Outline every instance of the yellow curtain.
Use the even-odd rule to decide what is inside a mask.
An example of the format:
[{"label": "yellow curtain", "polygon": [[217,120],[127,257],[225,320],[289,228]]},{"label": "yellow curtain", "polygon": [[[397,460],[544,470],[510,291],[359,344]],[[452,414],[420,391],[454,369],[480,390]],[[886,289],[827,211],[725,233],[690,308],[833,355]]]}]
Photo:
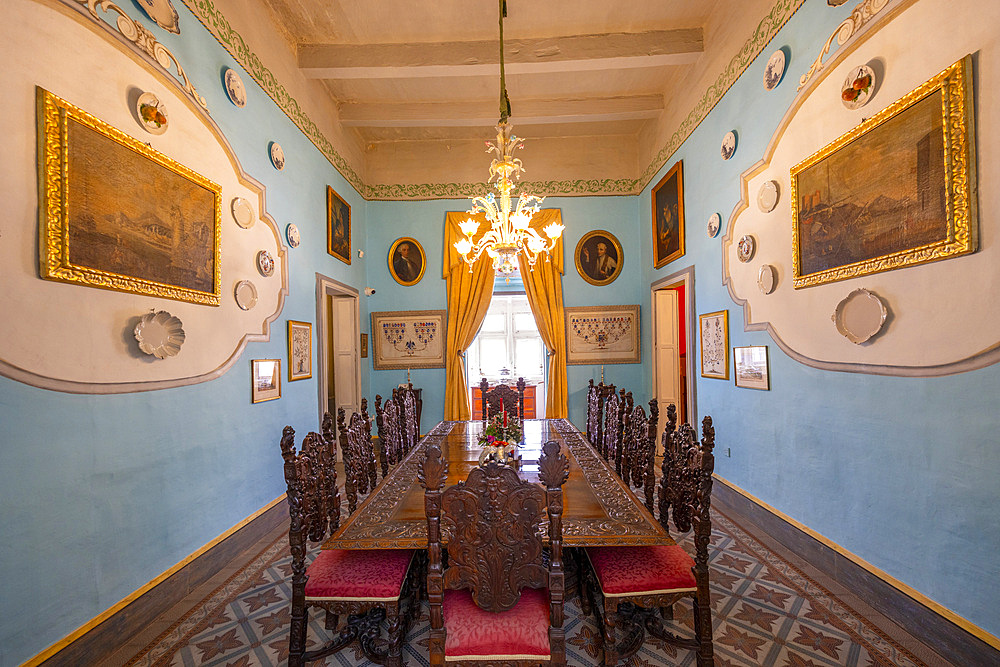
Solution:
[{"label": "yellow curtain", "polygon": [[[476,262],[471,273],[453,244],[465,237],[458,225],[469,217],[468,212],[448,212],[446,216],[443,270],[443,277],[446,281],[448,308],[447,325],[446,378],[444,420],[471,420],[471,410],[465,376],[465,365],[461,355],[473,341],[481,325],[492,299],[495,272],[490,259],[484,255]],[[477,218],[480,223],[480,235],[490,229],[481,213]]]},{"label": "yellow curtain", "polygon": [[[539,258],[533,267],[529,267],[523,255],[519,255],[520,272],[525,286],[527,297],[542,339],[550,354],[546,403],[546,417],[551,418],[564,418],[568,416],[568,388],[566,364],[566,343],[561,278],[564,271],[563,240],[559,237],[549,259]],[[531,218],[530,227],[544,236],[543,228],[553,222],[561,223],[561,211],[557,209],[544,209]]]}]

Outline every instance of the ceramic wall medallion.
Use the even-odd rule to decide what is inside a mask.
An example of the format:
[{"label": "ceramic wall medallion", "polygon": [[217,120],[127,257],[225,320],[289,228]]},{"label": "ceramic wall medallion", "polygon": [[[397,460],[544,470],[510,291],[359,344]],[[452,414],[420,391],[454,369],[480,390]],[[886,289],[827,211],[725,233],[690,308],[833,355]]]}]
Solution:
[{"label": "ceramic wall medallion", "polygon": [[148,132],[155,135],[161,135],[166,132],[168,124],[168,117],[165,105],[159,99],[156,95],[150,92],[145,92],[139,96],[136,102],[136,113],[142,127]]},{"label": "ceramic wall medallion", "polygon": [[271,254],[266,250],[260,250],[256,256],[256,261],[257,267],[262,276],[269,277],[273,274],[275,267],[275,262]]},{"label": "ceramic wall medallion", "polygon": [[758,192],[757,199],[758,208],[765,213],[771,212],[777,205],[779,197],[779,192],[778,183],[773,180],[768,180],[762,184]]},{"label": "ceramic wall medallion", "polygon": [[733,157],[736,149],[737,142],[737,138],[734,131],[729,131],[724,137],[721,146],[720,152],[723,159],[728,160]]},{"label": "ceramic wall medallion", "polygon": [[256,305],[258,297],[256,288],[249,280],[242,280],[237,283],[234,289],[234,297],[239,307],[243,310],[249,311]]},{"label": "ceramic wall medallion", "polygon": [[756,248],[756,239],[751,235],[743,235],[740,240],[737,247],[737,256],[740,262],[745,263],[749,262],[753,258]]},{"label": "ceramic wall medallion", "polygon": [[862,65],[851,69],[842,86],[841,98],[845,107],[852,110],[858,109],[866,105],[873,95],[876,84],[875,74],[872,68],[866,65]]},{"label": "ceramic wall medallion", "polygon": [[831,318],[835,324],[839,333],[855,344],[865,343],[881,330],[884,325],[887,315],[887,309],[881,298],[863,287],[853,291],[838,304]]},{"label": "ceramic wall medallion", "polygon": [[235,106],[242,108],[246,106],[247,101],[246,90],[241,78],[237,72],[231,68],[227,68],[224,75],[225,87],[228,97]]},{"label": "ceramic wall medallion", "polygon": [[771,55],[766,65],[763,77],[763,84],[766,90],[772,90],[781,82],[785,68],[786,60],[784,51],[779,49]]},{"label": "ceramic wall medallion", "polygon": [[715,238],[719,232],[721,225],[721,217],[719,213],[713,213],[710,217],[707,224],[707,234],[709,238]]},{"label": "ceramic wall medallion", "polygon": [[248,201],[241,197],[234,197],[231,202],[231,210],[234,221],[241,227],[245,229],[252,227],[255,221],[253,210]]},{"label": "ceramic wall medallion", "polygon": [[180,319],[163,310],[148,313],[142,316],[139,322],[134,329],[134,336],[143,352],[161,359],[177,355],[186,337]]},{"label": "ceramic wall medallion", "polygon": [[269,151],[270,159],[275,169],[279,171],[283,170],[285,166],[285,156],[282,147],[276,142],[272,142]]},{"label": "ceramic wall medallion", "polygon": [[760,290],[765,295],[773,292],[777,283],[777,276],[774,266],[767,264],[763,264],[759,270],[757,283]]},{"label": "ceramic wall medallion", "polygon": [[176,34],[180,34],[179,23],[179,17],[177,12],[170,0],[136,0],[137,3],[150,19],[154,21],[158,26],[169,32]]},{"label": "ceramic wall medallion", "polygon": [[290,247],[297,248],[301,243],[300,233],[297,227],[294,223],[289,223],[286,228],[286,238]]}]

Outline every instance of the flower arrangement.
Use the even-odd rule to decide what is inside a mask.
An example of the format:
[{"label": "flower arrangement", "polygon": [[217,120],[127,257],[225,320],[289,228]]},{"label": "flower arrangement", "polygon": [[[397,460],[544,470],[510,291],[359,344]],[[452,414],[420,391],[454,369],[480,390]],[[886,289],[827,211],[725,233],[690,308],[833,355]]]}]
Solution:
[{"label": "flower arrangement", "polygon": [[505,409],[498,414],[489,419],[485,428],[479,439],[479,445],[484,449],[479,459],[480,464],[492,459],[502,463],[509,463],[515,460],[514,452],[517,446],[522,440],[523,434],[517,420],[509,419]]}]

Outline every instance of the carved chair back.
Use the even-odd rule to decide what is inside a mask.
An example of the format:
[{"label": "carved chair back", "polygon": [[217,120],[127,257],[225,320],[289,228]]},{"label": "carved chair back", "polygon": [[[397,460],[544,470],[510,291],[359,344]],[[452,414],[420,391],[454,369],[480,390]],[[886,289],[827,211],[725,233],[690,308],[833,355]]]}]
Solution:
[{"label": "carved chair back", "polygon": [[417,443],[419,439],[419,426],[417,418],[417,409],[416,396],[411,383],[407,387],[399,389],[401,412],[401,419],[403,435],[402,439],[404,455],[410,451]]},{"label": "carved chair back", "polygon": [[[677,531],[686,532],[694,528],[696,575],[700,566],[704,566],[703,574],[707,577],[708,547],[711,531],[710,509],[714,467],[715,430],[710,415],[703,418],[701,442],[690,424],[683,424],[670,434],[669,444],[665,441],[662,486],[659,521],[669,532],[667,509]],[[672,427],[668,415],[668,428]]]},{"label": "carved chair back", "polygon": [[626,416],[622,452],[622,478],[625,483],[634,487],[643,489],[647,508],[652,513],[654,508],[656,434],[658,415],[658,406],[655,399],[649,402],[649,418],[642,406],[635,406]]},{"label": "carved chair back", "polygon": [[525,384],[523,377],[518,379],[517,390],[507,385],[500,384],[490,389],[488,379],[482,378],[480,385],[482,405],[482,417],[484,428],[491,417],[498,415],[505,410],[510,419],[516,418],[519,422],[523,422],[523,399]]},{"label": "carved chair back", "polygon": [[602,382],[595,385],[593,379],[589,379],[587,403],[587,439],[599,452],[603,445],[603,416],[606,387]]},{"label": "carved chair back", "polygon": [[673,489],[676,489],[676,484],[673,480],[674,468],[671,463],[671,450],[674,434],[676,430],[677,414],[676,404],[668,404],[666,411],[665,427],[662,434],[661,441],[663,456],[661,463],[661,475],[660,482],[657,488],[659,519],[664,528],[669,532],[668,519],[669,509],[673,499]]},{"label": "carved chair back", "polygon": [[371,437],[371,421],[367,413],[367,398],[362,398],[360,413],[356,412],[352,414],[349,424],[345,423],[345,408],[339,408],[337,420],[341,447],[344,454],[345,480],[345,488],[350,514],[355,511],[359,494],[364,495],[375,488],[377,482],[376,457]]},{"label": "carved chair back", "polygon": [[613,461],[613,457],[619,446],[622,436],[622,412],[624,408],[624,389],[617,393],[613,384],[607,387],[608,396],[605,403],[604,424],[600,452],[605,459]]},{"label": "carved chair back", "polygon": [[402,431],[402,425],[399,404],[394,398],[387,399],[383,408],[381,403],[382,399],[381,395],[376,395],[376,423],[379,440],[380,458],[382,465],[383,477],[388,474],[388,468],[398,463],[403,458]]},{"label": "carved chair back", "polygon": [[[425,490],[425,509],[428,525],[428,594],[431,612],[430,655],[444,655],[444,635],[442,603],[444,589],[470,589],[474,601],[480,608],[494,613],[510,610],[519,601],[521,588],[549,588],[551,602],[549,634],[555,665],[557,653],[564,661],[563,600],[565,587],[562,557],[562,487],[568,476],[568,462],[557,441],[547,441],[539,461],[539,485],[520,479],[514,469],[493,462],[472,469],[467,479],[442,492],[447,476],[447,465],[437,444],[428,444],[418,476]],[[550,553],[547,569],[543,559],[541,526],[547,512]],[[447,535],[448,569],[442,567],[442,531]]]}]

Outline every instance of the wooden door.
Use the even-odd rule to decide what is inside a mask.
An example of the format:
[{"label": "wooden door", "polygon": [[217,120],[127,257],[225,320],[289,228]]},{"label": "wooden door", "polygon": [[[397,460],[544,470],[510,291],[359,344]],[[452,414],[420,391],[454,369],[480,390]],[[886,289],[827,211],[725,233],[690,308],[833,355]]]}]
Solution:
[{"label": "wooden door", "polygon": [[[653,366],[654,380],[653,384],[660,415],[657,431],[662,432],[667,406],[673,404],[677,406],[679,424],[685,412],[682,400],[679,336],[679,315],[678,292],[672,289],[661,289],[654,292]],[[659,451],[660,445],[658,437],[657,447]]]},{"label": "wooden door", "polygon": [[354,412],[360,410],[360,365],[358,348],[359,342],[358,298],[351,296],[328,296],[329,332],[330,353],[328,357],[330,364],[328,375],[328,404],[331,414],[336,415],[338,408],[343,407],[349,417]]}]

